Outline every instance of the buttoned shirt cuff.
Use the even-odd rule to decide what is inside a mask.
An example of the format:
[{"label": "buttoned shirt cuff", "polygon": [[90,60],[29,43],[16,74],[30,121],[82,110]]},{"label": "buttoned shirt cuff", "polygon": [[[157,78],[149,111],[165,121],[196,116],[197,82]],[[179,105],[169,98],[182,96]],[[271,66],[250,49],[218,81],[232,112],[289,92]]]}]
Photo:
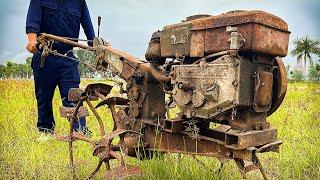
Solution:
[{"label": "buttoned shirt cuff", "polygon": [[26,27],[26,31],[27,35],[29,33],[39,33],[40,31],[40,26],[36,24],[31,24],[27,26]]}]

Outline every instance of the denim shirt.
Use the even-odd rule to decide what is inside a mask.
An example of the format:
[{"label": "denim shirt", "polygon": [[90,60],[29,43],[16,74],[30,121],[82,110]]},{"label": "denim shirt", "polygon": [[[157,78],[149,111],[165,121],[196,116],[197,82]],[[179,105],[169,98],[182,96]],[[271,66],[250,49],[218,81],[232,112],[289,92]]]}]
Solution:
[{"label": "denim shirt", "polygon": [[[64,37],[77,38],[79,37],[80,27],[80,23],[83,28],[88,40],[93,40],[95,35],[88,8],[85,0],[31,0],[28,11],[26,22],[26,33],[37,33],[38,35],[41,33],[46,33]],[[60,43],[56,43],[52,48],[64,53],[71,50],[73,47]],[[93,45],[90,42],[89,45]]]}]

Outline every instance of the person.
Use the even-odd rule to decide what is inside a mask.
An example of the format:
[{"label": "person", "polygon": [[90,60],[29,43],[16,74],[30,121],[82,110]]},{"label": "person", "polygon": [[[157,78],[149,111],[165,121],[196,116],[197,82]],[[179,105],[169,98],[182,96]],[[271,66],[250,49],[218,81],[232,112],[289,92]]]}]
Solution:
[{"label": "person", "polygon": [[[80,25],[81,25],[88,40],[93,40],[95,35],[88,8],[85,0],[31,0],[28,11],[26,21],[26,31],[28,42],[26,49],[33,54],[32,62],[31,65],[34,73],[35,93],[37,101],[38,117],[37,127],[41,134],[38,140],[47,140],[53,134],[55,125],[52,107],[52,102],[56,86],[60,87],[59,88],[63,106],[70,107],[74,106],[73,102],[68,101],[68,92],[70,88],[79,88],[80,78],[78,70],[78,62],[67,58],[50,54],[46,57],[44,67],[40,66],[41,54],[41,50],[37,50],[37,37],[42,33],[46,33],[64,37],[77,38],[79,37]],[[51,49],[63,54],[67,54],[68,57],[75,58],[75,57],[72,51],[73,47],[60,43],[54,43]],[[74,131],[82,132],[86,135],[91,132],[87,128],[85,118],[81,118],[73,125]],[[88,45],[92,46],[92,41],[88,41]]]}]

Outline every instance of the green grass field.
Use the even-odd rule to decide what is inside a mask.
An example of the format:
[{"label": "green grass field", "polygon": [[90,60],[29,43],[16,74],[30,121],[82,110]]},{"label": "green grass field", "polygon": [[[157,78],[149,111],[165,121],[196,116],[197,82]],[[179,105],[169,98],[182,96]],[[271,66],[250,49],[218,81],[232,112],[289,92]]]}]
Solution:
[{"label": "green grass field", "polygon": [[[36,128],[36,120],[37,114],[36,103],[32,81],[25,81],[5,80],[0,82],[0,179],[71,179],[72,177],[68,164],[68,154],[67,143],[55,141],[41,143],[35,142],[39,134]],[[284,141],[279,154],[273,153],[267,153],[259,156],[266,171],[269,177],[273,179],[320,179],[320,93],[316,91],[320,86],[319,84],[296,83],[290,83],[287,95],[284,102],[279,110],[268,119],[272,126],[278,129],[278,138]],[[242,179],[234,162],[230,161],[225,165],[221,173],[212,173],[220,167],[218,161],[214,158],[209,158],[199,157],[206,164],[206,168],[199,164],[192,158],[187,155],[167,154],[161,157],[156,157],[149,161],[140,161],[133,158],[127,158],[128,163],[140,166],[144,173],[143,177],[137,179]],[[92,157],[92,150],[89,145],[78,141],[75,146],[76,150],[75,161],[77,174],[80,179],[84,179],[96,165],[97,159]],[[58,108],[61,102],[57,91],[54,100],[54,112],[56,119],[56,132],[64,134],[68,132],[68,121],[59,117]],[[92,131],[94,132],[93,137],[97,137],[98,127],[97,123],[91,115],[88,119],[88,123]],[[99,110],[104,118],[107,128],[111,130],[110,113],[106,110]],[[248,179],[262,179],[262,176],[257,171],[248,173]],[[105,168],[93,178],[98,179],[104,179]],[[116,163],[110,164],[114,167]]]}]

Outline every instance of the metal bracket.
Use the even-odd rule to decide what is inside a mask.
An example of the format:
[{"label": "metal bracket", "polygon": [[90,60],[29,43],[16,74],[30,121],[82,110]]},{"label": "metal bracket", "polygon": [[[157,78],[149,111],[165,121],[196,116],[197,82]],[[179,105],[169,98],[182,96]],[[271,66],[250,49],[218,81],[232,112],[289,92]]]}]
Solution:
[{"label": "metal bracket", "polygon": [[236,27],[227,26],[226,28],[226,32],[229,33],[230,33],[231,37],[230,38],[228,41],[230,44],[230,50],[238,50],[244,45],[246,41],[243,37],[241,33],[238,32],[238,28]]}]

